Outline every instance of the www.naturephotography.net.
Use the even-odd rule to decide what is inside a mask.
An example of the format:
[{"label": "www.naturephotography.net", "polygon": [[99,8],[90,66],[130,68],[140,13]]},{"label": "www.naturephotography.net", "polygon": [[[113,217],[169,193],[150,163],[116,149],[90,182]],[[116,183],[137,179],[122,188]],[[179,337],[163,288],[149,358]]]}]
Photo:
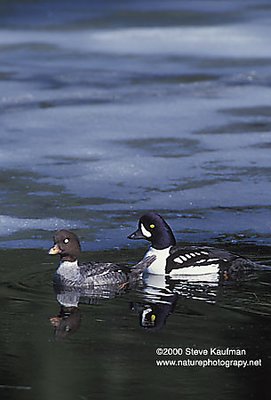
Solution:
[{"label": "www.naturephotography.net", "polygon": [[156,366],[161,367],[204,367],[202,368],[211,367],[221,367],[226,368],[235,367],[239,368],[254,367],[262,367],[262,359],[252,360],[244,360],[238,359],[234,360],[212,359],[207,359],[197,359],[167,360],[155,360]]}]

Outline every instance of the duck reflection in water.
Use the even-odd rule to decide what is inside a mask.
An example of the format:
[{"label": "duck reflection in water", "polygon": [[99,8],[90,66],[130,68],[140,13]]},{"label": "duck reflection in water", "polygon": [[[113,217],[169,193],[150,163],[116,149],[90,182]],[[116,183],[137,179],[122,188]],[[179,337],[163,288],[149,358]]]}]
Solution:
[{"label": "duck reflection in water", "polygon": [[151,332],[155,332],[162,329],[165,325],[169,316],[173,314],[176,309],[178,313],[185,315],[194,316],[204,315],[209,312],[209,306],[229,307],[234,305],[236,301],[240,304],[247,303],[247,296],[251,287],[257,281],[258,275],[252,272],[241,274],[239,270],[236,275],[225,275],[222,271],[219,276],[217,273],[200,276],[187,279],[182,278],[150,274],[144,274],[142,286],[137,289],[137,301],[130,302],[130,309],[138,314],[140,327]]},{"label": "duck reflection in water", "polygon": [[69,335],[75,332],[79,329],[81,321],[81,313],[79,307],[67,307],[61,306],[60,311],[58,315],[50,318],[51,325],[54,327],[54,334],[56,339],[64,339]]},{"label": "duck reflection in water", "polygon": [[121,295],[127,291],[129,287],[117,287],[114,285],[106,285],[89,288],[72,288],[57,284],[54,284],[54,291],[56,295],[56,299],[60,305],[60,310],[58,315],[50,318],[50,323],[54,328],[54,332],[56,339],[63,339],[75,332],[80,328],[81,318],[80,304],[95,305],[99,304],[102,301],[112,299]]},{"label": "duck reflection in water", "polygon": [[151,332],[157,331],[164,327],[166,323],[167,318],[173,313],[178,299],[178,293],[164,291],[159,294],[155,300],[151,299],[147,302],[130,302],[130,309],[135,312],[139,314],[139,326]]},{"label": "duck reflection in water", "polygon": [[[137,289],[137,301],[130,302],[130,309],[138,314],[140,326],[149,332],[156,332],[162,329],[166,324],[168,317],[174,313],[178,302],[182,304],[182,300],[186,297],[184,289],[185,282],[177,279],[173,279],[168,276],[161,276],[150,274],[148,274],[143,277],[143,281],[141,287]],[[193,293],[191,283],[190,286],[189,291],[192,298],[196,301],[195,293]],[[191,310],[184,313],[194,314],[198,315],[198,311],[195,312]],[[205,281],[204,285],[205,289],[203,290],[208,292]],[[204,299],[206,301],[210,300],[211,296]]]},{"label": "duck reflection in water", "polygon": [[241,278],[240,274],[234,279],[225,278],[223,274],[218,279],[216,274],[205,276],[204,281],[202,275],[199,279],[187,280],[150,274],[145,274],[142,280],[130,287],[126,286],[121,288],[114,285],[107,285],[90,288],[69,288],[54,284],[55,295],[60,307],[59,314],[49,319],[54,329],[56,339],[64,339],[78,330],[81,322],[80,304],[95,305],[110,299],[116,299],[120,296],[125,299],[127,294],[130,312],[138,314],[139,327],[149,332],[156,332],[164,328],[169,318],[176,311],[180,314],[192,316],[200,316],[208,314],[213,306],[232,308],[236,310],[236,302],[242,312],[242,303],[247,309],[249,304],[251,309],[256,308],[255,297],[251,296],[253,285],[257,284],[257,275],[249,274]]}]

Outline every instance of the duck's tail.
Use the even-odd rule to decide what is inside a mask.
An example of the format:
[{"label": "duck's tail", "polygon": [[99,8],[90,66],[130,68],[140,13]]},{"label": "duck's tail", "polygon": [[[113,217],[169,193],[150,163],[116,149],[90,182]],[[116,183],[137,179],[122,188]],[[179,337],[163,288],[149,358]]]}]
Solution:
[{"label": "duck's tail", "polygon": [[155,261],[156,257],[155,255],[151,255],[153,256],[148,256],[143,259],[137,264],[130,268],[129,281],[132,282],[138,280],[143,272]]}]

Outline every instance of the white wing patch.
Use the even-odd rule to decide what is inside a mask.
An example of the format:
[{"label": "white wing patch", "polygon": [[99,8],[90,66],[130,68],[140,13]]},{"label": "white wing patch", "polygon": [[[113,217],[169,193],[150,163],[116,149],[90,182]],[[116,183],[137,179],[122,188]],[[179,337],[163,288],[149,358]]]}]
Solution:
[{"label": "white wing patch", "polygon": [[209,265],[193,266],[185,267],[177,269],[173,269],[170,273],[170,275],[188,276],[195,275],[203,275],[213,273],[217,273],[219,269],[219,264],[207,264]]},{"label": "white wing patch", "polygon": [[180,255],[180,256],[174,259],[174,263],[175,262],[182,264],[182,263],[187,261],[189,259],[187,258],[192,258],[190,257],[186,257],[189,255],[182,256],[184,255]]},{"label": "white wing patch", "polygon": [[170,275],[188,275],[186,276],[192,275],[196,276],[197,275],[203,275],[218,272],[219,266],[219,258],[208,258],[209,253],[205,251],[201,251],[199,252],[195,252],[187,253],[183,255],[180,255],[173,260],[176,263],[180,264],[184,264],[188,260],[193,262],[193,258],[201,256],[200,259],[194,261],[194,265],[191,265],[186,267],[184,266],[179,268],[175,268],[171,270]]},{"label": "white wing patch", "polygon": [[148,231],[142,223],[141,224],[140,228],[142,233],[145,237],[150,238],[152,236],[151,232]]},{"label": "white wing patch", "polygon": [[[176,265],[169,273],[169,275],[188,276],[194,276],[194,277],[202,275],[215,274],[219,271],[219,258],[208,258],[209,253],[205,251],[195,252],[188,252],[183,255],[179,255],[174,259],[173,260],[176,264],[180,264],[180,268]],[[149,274],[161,275],[165,275],[165,271],[166,267],[167,259],[170,255],[170,247],[165,249],[158,250],[151,247],[145,255],[145,257],[155,255],[157,259],[146,269]],[[142,234],[146,234],[146,230],[149,235],[151,235],[151,233],[147,231],[143,225],[141,225]],[[191,265],[186,267],[184,263],[189,261]]]},{"label": "white wing patch", "polygon": [[[201,252],[189,253],[184,254],[186,255],[181,255],[175,258],[173,261],[177,263],[181,264],[189,259],[199,256],[206,255],[208,255],[208,252],[202,251]],[[206,259],[202,260],[196,261],[197,263],[206,262]],[[215,261],[218,259],[210,259],[207,261]]]},{"label": "white wing patch", "polygon": [[183,260],[179,257],[178,257],[173,260],[173,261],[177,263],[182,264],[183,262]]},{"label": "white wing patch", "polygon": [[207,260],[206,259],[203,259],[195,261],[196,264],[199,264],[206,263]]}]

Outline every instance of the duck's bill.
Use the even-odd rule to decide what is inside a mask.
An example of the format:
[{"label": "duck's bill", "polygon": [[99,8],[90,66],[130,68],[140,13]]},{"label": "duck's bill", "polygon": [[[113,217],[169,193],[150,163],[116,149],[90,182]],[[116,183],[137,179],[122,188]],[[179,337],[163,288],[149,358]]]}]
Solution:
[{"label": "duck's bill", "polygon": [[140,239],[146,239],[145,236],[144,237],[140,229],[138,229],[138,230],[129,235],[128,238],[129,239],[135,240]]},{"label": "duck's bill", "polygon": [[61,250],[57,244],[55,245],[49,250],[48,254],[53,255],[60,254],[61,252]]}]

